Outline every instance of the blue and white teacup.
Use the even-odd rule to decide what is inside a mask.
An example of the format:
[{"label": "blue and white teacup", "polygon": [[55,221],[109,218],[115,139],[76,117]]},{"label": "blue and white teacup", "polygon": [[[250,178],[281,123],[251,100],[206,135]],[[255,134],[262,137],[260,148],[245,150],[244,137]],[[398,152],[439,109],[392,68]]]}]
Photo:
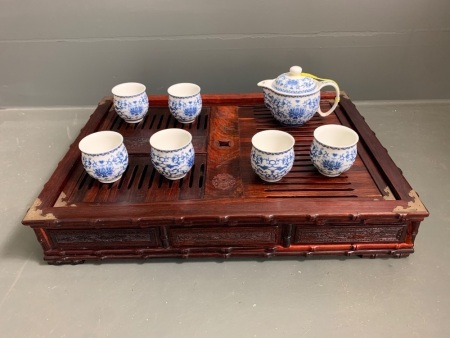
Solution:
[{"label": "blue and white teacup", "polygon": [[260,178],[267,182],[276,182],[283,178],[292,168],[295,156],[293,147],[295,143],[294,138],[289,134],[285,132],[277,130],[267,130],[256,133],[252,138],[251,163],[253,169]]},{"label": "blue and white teacup", "polygon": [[128,123],[137,123],[143,120],[148,111],[149,103],[145,85],[138,83],[131,82],[129,83],[123,83],[116,86],[111,90],[114,96],[114,108],[118,115]]},{"label": "blue and white teacup", "polygon": [[79,148],[82,153],[81,157],[84,168],[89,175],[102,183],[111,183],[119,180],[126,169],[128,165],[128,153],[123,142],[123,138],[121,134],[113,131],[101,131],[89,135],[83,138],[79,143]]},{"label": "blue and white teacup", "polygon": [[172,115],[181,123],[190,123],[194,122],[195,118],[200,114],[202,107],[202,99],[200,93],[201,88],[197,85],[192,83],[180,83],[172,85],[168,89],[169,98],[168,101],[169,105],[169,109]]},{"label": "blue and white teacup", "polygon": [[156,133],[151,136],[149,141],[151,146],[151,161],[156,170],[165,177],[171,180],[177,180],[182,178],[190,171],[194,164],[195,158],[195,154],[192,142],[192,135],[186,130],[175,128],[170,128],[156,132]]},{"label": "blue and white teacup", "polygon": [[321,126],[315,129],[314,136],[310,151],[310,156],[313,164],[321,174],[330,177],[335,177],[350,169],[356,159],[357,153],[357,144],[359,137],[357,133],[350,128],[340,125],[330,124]]}]

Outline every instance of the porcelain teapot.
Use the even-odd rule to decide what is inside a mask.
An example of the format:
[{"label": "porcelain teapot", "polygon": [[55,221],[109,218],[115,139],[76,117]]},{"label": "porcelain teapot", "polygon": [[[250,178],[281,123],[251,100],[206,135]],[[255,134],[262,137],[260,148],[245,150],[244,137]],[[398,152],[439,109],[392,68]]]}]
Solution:
[{"label": "porcelain teapot", "polygon": [[[311,119],[317,111],[323,117],[327,116],[333,112],[339,102],[339,98],[340,92],[339,87],[335,81],[327,79],[322,79],[307,73],[302,73],[302,68],[298,66],[293,66],[288,73],[282,74],[275,79],[260,81],[257,85],[263,88],[265,105],[269,108],[274,118],[284,125],[297,126],[301,126]],[[322,112],[320,108],[320,90],[326,86],[331,86],[335,88],[336,93],[335,102],[329,111]]]}]

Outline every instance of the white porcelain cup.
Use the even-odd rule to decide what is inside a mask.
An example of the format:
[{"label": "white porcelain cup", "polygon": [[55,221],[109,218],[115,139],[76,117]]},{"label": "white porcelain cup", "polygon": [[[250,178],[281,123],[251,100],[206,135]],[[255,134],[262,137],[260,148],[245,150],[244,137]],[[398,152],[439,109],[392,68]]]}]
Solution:
[{"label": "white porcelain cup", "polygon": [[128,153],[123,142],[123,138],[121,134],[113,131],[101,131],[85,136],[79,143],[79,148],[82,153],[81,157],[83,165],[87,173],[92,177],[98,180],[102,183],[111,183],[119,180],[126,169],[128,164]]},{"label": "white porcelain cup", "polygon": [[192,135],[186,130],[175,128],[170,128],[156,132],[156,133],[151,136],[149,141],[151,146],[151,161],[156,170],[165,177],[171,180],[177,180],[183,178],[190,170],[194,164],[195,158],[195,154],[192,142]]},{"label": "white porcelain cup", "polygon": [[321,126],[315,129],[314,136],[310,151],[310,156],[313,164],[318,170],[322,174],[329,177],[335,177],[350,169],[356,159],[357,153],[357,144],[359,137],[355,131],[345,126],[330,124]]},{"label": "white porcelain cup", "polygon": [[131,82],[127,83],[123,83],[116,86],[111,90],[114,96],[114,106],[116,113],[128,123],[137,123],[143,120],[148,111],[149,103],[145,85],[138,83]]},{"label": "white porcelain cup", "polygon": [[278,181],[288,173],[292,168],[295,156],[293,148],[295,141],[293,137],[288,133],[277,130],[267,130],[256,133],[252,138],[251,163],[253,169],[262,180],[269,182],[274,182]]},{"label": "white porcelain cup", "polygon": [[195,118],[200,114],[202,107],[202,100],[200,92],[201,88],[197,85],[192,83],[180,83],[172,85],[168,89],[169,98],[168,101],[169,105],[169,109],[172,115],[181,123],[190,123],[194,122]]}]

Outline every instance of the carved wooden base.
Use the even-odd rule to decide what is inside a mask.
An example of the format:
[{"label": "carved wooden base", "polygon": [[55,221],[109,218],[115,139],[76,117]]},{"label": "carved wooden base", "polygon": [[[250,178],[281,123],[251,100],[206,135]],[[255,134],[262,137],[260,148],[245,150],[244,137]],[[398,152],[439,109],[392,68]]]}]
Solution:
[{"label": "carved wooden base", "polygon": [[88,261],[99,261],[108,259],[124,259],[143,260],[159,258],[173,258],[178,259],[201,258],[205,258],[226,260],[232,258],[241,258],[250,257],[268,259],[275,257],[303,257],[307,258],[315,256],[343,256],[348,257],[353,256],[372,259],[377,258],[403,258],[407,257],[415,251],[413,249],[381,250],[340,251],[336,250],[322,251],[289,251],[277,252],[276,248],[261,250],[251,250],[245,251],[233,250],[229,248],[216,249],[216,251],[200,252],[191,251],[189,248],[179,252],[164,252],[148,254],[136,254],[134,255],[114,254],[81,255],[83,259],[72,257],[68,254],[62,259],[55,258],[55,256],[44,256],[44,260],[50,265],[73,265],[82,264]]}]

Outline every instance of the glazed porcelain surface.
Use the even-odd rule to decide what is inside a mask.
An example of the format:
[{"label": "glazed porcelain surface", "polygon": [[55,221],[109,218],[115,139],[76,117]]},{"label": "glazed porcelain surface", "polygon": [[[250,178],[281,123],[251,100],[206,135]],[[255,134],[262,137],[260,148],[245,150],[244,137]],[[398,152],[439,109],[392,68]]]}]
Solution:
[{"label": "glazed porcelain surface", "polygon": [[356,159],[357,153],[357,143],[359,139],[358,134],[350,128],[340,125],[324,125],[315,129],[313,141],[311,145],[310,152],[311,159],[313,164],[321,174],[330,177],[335,177],[350,169]]},{"label": "glazed porcelain surface", "polygon": [[79,148],[83,154],[81,156],[83,165],[87,173],[92,177],[98,180],[102,183],[111,183],[119,180],[126,169],[128,165],[128,153],[123,143],[123,138],[121,134],[111,131],[101,131],[88,135],[79,142]]},{"label": "glazed porcelain surface", "polygon": [[111,90],[114,96],[114,107],[118,115],[128,123],[137,123],[143,120],[148,111],[149,104],[146,92],[146,88],[143,84],[130,82],[131,83],[123,83],[116,86]]},{"label": "glazed porcelain surface", "polygon": [[182,129],[174,128],[171,128],[159,131],[152,135],[149,141],[151,146],[151,162],[158,172],[165,177],[171,180],[175,180],[183,178],[191,169],[194,164],[195,158],[195,154],[192,142],[192,136],[189,132]]},{"label": "glazed porcelain surface", "polygon": [[276,182],[283,178],[292,168],[295,156],[293,148],[295,141],[291,135],[285,132],[276,130],[267,130],[255,134],[252,138],[251,163],[253,169],[258,176],[263,180],[267,182]]},{"label": "glazed porcelain surface", "polygon": [[[329,80],[321,79],[321,81],[315,80],[319,78],[302,72],[302,68],[298,66],[293,66],[288,73],[282,74],[275,79],[260,81],[258,86],[263,88],[265,105],[269,108],[274,118],[284,125],[300,126],[309,121],[316,112],[325,117],[332,113],[336,107],[339,101],[340,90],[336,82]],[[332,86],[336,92],[336,97],[335,102],[329,111],[322,112],[320,108],[320,90],[326,86]]]},{"label": "glazed porcelain surface", "polygon": [[168,88],[169,100],[169,109],[172,115],[181,123],[190,123],[194,122],[195,118],[200,114],[202,107],[202,100],[200,92],[201,88],[197,85],[192,83],[178,83]]}]

